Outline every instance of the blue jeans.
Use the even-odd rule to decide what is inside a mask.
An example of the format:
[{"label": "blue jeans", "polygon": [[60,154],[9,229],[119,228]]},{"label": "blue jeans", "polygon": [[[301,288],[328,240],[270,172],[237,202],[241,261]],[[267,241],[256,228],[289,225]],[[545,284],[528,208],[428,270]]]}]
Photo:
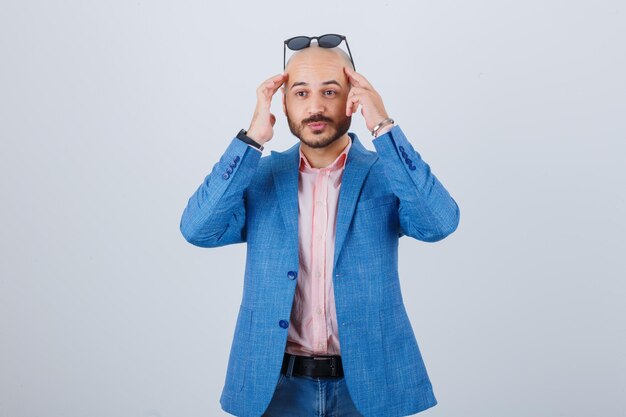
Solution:
[{"label": "blue jeans", "polygon": [[290,376],[281,374],[272,399],[263,417],[362,417],[355,407],[347,389],[344,378],[315,378],[303,376]]}]

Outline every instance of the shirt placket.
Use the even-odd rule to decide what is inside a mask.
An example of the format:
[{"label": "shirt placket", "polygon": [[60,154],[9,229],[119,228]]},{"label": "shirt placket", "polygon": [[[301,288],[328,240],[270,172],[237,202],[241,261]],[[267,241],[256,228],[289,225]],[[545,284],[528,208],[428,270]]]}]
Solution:
[{"label": "shirt placket", "polygon": [[315,184],[314,199],[315,203],[313,216],[314,218],[314,250],[312,262],[313,264],[314,288],[315,300],[314,305],[315,311],[314,315],[315,319],[315,348],[320,353],[326,353],[328,340],[326,324],[326,298],[325,283],[326,275],[325,271],[326,257],[326,241],[328,226],[328,186],[330,170],[320,170],[316,178]]}]

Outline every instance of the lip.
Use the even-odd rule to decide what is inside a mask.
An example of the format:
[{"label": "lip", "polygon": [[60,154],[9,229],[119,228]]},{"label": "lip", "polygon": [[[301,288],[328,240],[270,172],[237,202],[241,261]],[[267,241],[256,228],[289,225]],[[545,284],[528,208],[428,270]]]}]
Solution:
[{"label": "lip", "polygon": [[327,123],[323,122],[315,122],[307,124],[308,127],[313,130],[321,130],[326,127]]}]

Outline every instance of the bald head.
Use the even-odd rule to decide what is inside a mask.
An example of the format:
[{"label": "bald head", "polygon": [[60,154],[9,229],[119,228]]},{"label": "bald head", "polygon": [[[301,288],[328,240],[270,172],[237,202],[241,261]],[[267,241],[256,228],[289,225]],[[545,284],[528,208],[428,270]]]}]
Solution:
[{"label": "bald head", "polygon": [[285,72],[287,75],[285,86],[288,90],[295,85],[304,84],[310,84],[316,80],[321,81],[333,81],[345,87],[349,86],[348,80],[344,72],[344,67],[352,68],[349,55],[339,48],[325,48],[319,47],[316,43],[312,43],[310,47],[297,51],[289,60],[286,66]]},{"label": "bald head", "polygon": [[346,66],[354,70],[350,57],[345,51],[337,47],[333,48],[325,48],[319,47],[317,43],[312,42],[310,46],[301,50],[295,52],[290,58],[287,63],[285,72],[288,72],[291,64],[293,63],[327,61],[333,61],[339,63],[343,66]]}]

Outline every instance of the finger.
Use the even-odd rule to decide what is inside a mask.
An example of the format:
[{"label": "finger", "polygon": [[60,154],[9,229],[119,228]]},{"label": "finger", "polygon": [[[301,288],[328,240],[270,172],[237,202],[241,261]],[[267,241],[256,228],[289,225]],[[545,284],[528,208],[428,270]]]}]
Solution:
[{"label": "finger", "polygon": [[285,72],[278,74],[272,77],[271,79],[277,81],[283,80],[283,79],[287,77],[287,73],[283,73]]},{"label": "finger", "polygon": [[265,84],[264,84],[263,88],[261,92],[266,98],[270,99],[277,92],[281,85],[281,83],[279,82],[269,82]]},{"label": "finger", "polygon": [[[358,103],[356,107],[355,107],[353,99],[360,93],[363,89],[356,87],[353,86],[350,90],[348,94],[348,96],[346,104],[346,115],[349,116],[355,112],[358,106]],[[359,101],[358,97],[356,100]]]},{"label": "finger", "polygon": [[288,76],[284,73],[280,74],[278,74],[269,78],[262,83],[259,89],[272,88],[277,84],[280,86],[285,80]]},{"label": "finger", "polygon": [[284,83],[287,79],[287,75],[285,74],[281,74],[279,75],[273,79],[272,95],[276,93],[278,90]]},{"label": "finger", "polygon": [[364,88],[373,89],[372,85],[369,82],[365,77],[353,70],[347,67],[344,67],[344,70],[350,81],[353,86]]},{"label": "finger", "polygon": [[277,82],[283,80],[286,76],[286,74],[285,73],[281,73],[273,76],[264,81],[263,84],[270,82]]},{"label": "finger", "polygon": [[353,111],[353,106],[354,104],[352,100],[354,96],[353,97],[352,91],[351,91],[346,101],[346,116],[349,117],[352,115]]},{"label": "finger", "polygon": [[282,85],[287,76],[284,74],[280,74],[267,80],[260,86],[259,91],[266,99],[271,99],[278,90]]},{"label": "finger", "polygon": [[282,79],[273,79],[266,81],[263,85],[263,89],[265,92],[269,92],[274,93],[279,89],[282,84]]},{"label": "finger", "polygon": [[348,95],[351,97],[356,95],[367,94],[368,92],[368,90],[364,88],[360,87],[352,86]]},{"label": "finger", "polygon": [[360,101],[356,101],[356,103],[355,101],[352,107],[352,114],[356,113],[358,110],[360,103]]},{"label": "finger", "polygon": [[356,95],[353,96],[348,98],[346,105],[346,116],[350,116],[356,112],[360,103],[360,96]]}]

